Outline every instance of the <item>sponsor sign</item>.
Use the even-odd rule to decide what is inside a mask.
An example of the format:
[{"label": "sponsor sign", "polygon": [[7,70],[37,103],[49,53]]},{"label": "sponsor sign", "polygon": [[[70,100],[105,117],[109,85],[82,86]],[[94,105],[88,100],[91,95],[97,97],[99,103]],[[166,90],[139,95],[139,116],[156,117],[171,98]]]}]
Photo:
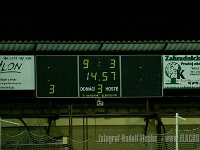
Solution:
[{"label": "sponsor sign", "polygon": [[167,89],[185,89],[200,88],[200,55],[163,55],[163,68],[164,84],[164,88]]},{"label": "sponsor sign", "polygon": [[34,63],[34,56],[29,56],[31,55],[25,56],[18,56],[20,55],[14,56],[9,55],[5,56],[2,56],[1,54],[0,59],[0,90],[34,90],[35,88],[35,82]]}]

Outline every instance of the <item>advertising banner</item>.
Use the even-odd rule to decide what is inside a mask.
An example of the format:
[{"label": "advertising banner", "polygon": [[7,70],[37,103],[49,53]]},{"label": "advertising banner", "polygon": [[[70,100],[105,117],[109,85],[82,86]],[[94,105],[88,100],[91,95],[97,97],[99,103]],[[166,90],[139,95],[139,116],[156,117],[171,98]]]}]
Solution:
[{"label": "advertising banner", "polygon": [[163,55],[163,63],[164,89],[189,89],[200,88],[200,55]]},{"label": "advertising banner", "polygon": [[25,55],[18,55],[14,56],[8,55],[6,56],[0,55],[0,90],[34,90],[35,88],[35,77],[34,60],[34,56],[29,55],[23,56]]}]

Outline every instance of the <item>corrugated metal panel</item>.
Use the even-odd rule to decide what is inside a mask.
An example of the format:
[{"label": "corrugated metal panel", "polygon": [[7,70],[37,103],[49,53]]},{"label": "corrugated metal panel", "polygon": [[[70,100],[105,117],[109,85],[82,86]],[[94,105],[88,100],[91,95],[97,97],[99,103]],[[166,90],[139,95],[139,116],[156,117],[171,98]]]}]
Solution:
[{"label": "corrugated metal panel", "polygon": [[[159,51],[164,49],[165,48],[166,51],[171,51],[186,50],[184,51],[200,50],[200,40],[196,41],[174,41],[170,40],[172,41],[4,41],[0,42],[0,51],[33,51],[35,47],[36,52],[37,51],[96,51],[100,49],[100,46],[102,51]],[[166,49],[165,47],[166,43],[167,44]]]},{"label": "corrugated metal panel", "polygon": [[166,43],[148,43],[146,44],[103,44],[103,46],[101,50],[104,51],[143,51],[156,50],[154,51],[158,50],[162,50],[164,48],[165,44]]},{"label": "corrugated metal panel", "polygon": [[34,49],[34,45],[36,44],[0,44],[0,51],[31,51]]},{"label": "corrugated metal panel", "polygon": [[169,43],[165,49],[165,50],[169,51],[167,50],[200,50],[200,43]]},{"label": "corrugated metal panel", "polygon": [[76,43],[78,44],[38,44],[36,50],[37,51],[95,51],[99,49],[101,44],[80,44]]}]

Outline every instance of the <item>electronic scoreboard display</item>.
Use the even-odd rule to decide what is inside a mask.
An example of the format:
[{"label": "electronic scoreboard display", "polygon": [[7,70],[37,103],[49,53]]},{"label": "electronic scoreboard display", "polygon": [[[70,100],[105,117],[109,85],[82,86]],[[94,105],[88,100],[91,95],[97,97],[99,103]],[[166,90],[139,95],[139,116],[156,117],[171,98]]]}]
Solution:
[{"label": "electronic scoreboard display", "polygon": [[80,93],[80,97],[120,97],[120,74],[119,61],[119,57],[117,56],[100,56],[102,57],[96,56],[79,56],[79,79]]},{"label": "electronic scoreboard display", "polygon": [[108,55],[100,56],[99,55],[91,56],[82,55],[78,56],[46,56],[40,55],[36,57],[36,68],[37,72],[36,87],[37,87],[36,96],[39,98],[47,98],[51,97],[58,98],[64,98],[68,97],[75,98],[120,98],[125,97],[129,98],[134,97],[158,97],[162,96],[162,79],[161,56],[142,56],[138,55],[132,56],[112,56]]},{"label": "electronic scoreboard display", "polygon": [[78,83],[77,72],[78,74],[77,65],[77,57],[75,56],[36,56],[36,68],[37,74],[36,72],[37,77],[37,81],[36,85],[37,89],[36,93],[37,97],[78,97],[78,89],[77,85]]},{"label": "electronic scoreboard display", "polygon": [[121,65],[122,67],[121,72],[122,80],[122,97],[130,97],[145,96],[143,97],[152,96],[158,96],[162,95],[162,74],[161,61],[161,57],[159,56],[125,56],[127,57],[122,56],[121,59]]}]

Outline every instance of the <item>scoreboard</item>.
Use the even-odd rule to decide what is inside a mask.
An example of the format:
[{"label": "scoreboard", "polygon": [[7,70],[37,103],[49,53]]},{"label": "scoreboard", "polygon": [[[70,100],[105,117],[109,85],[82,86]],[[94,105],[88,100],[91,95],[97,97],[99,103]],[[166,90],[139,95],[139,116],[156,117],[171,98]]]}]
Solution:
[{"label": "scoreboard", "polygon": [[101,57],[95,56],[79,56],[79,77],[80,97],[120,97],[120,74],[119,61],[119,57],[115,56],[105,56]]},{"label": "scoreboard", "polygon": [[125,56],[127,57],[122,56],[121,59],[121,63],[122,69],[121,67],[122,77],[122,95],[123,97],[142,96],[161,96],[162,94],[162,76],[161,69],[162,71],[161,62],[161,57],[159,56]]},{"label": "scoreboard", "polygon": [[77,57],[75,56],[37,56],[36,59],[36,72],[37,70],[36,77],[37,80],[36,85],[37,89],[36,90],[36,95],[39,97],[77,97],[78,88],[77,86],[78,82],[77,75],[78,72],[77,67]]},{"label": "scoreboard", "polygon": [[156,55],[144,56],[139,55],[129,56],[113,56],[107,55],[101,56],[97,55],[93,56],[89,55],[89,56],[84,55],[76,56],[46,56],[40,55],[36,57],[36,96],[39,98],[47,98],[51,97],[58,98],[64,98],[68,97],[75,98],[111,98],[134,97],[162,97],[162,77],[161,56]]}]

